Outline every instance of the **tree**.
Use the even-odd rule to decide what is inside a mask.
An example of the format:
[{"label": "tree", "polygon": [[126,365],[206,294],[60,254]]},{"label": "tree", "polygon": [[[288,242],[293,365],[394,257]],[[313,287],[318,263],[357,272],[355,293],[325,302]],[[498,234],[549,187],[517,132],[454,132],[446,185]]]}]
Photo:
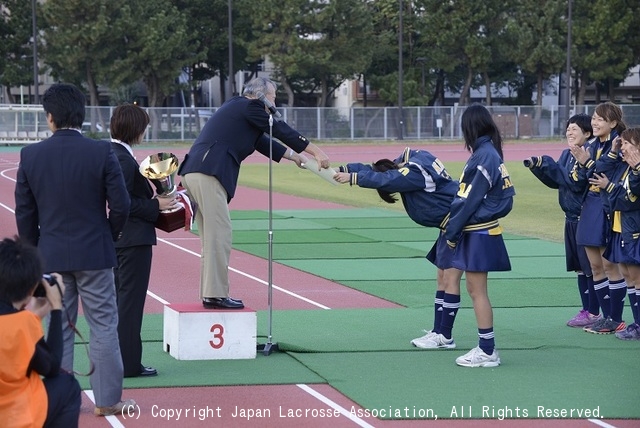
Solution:
[{"label": "tree", "polygon": [[276,75],[287,93],[289,105],[294,105],[294,87],[321,90],[320,105],[326,105],[328,96],[344,79],[356,76],[366,67],[371,58],[373,47],[370,42],[371,26],[365,2],[361,0],[341,0],[329,2],[323,1],[295,0],[284,3],[273,0],[265,0],[256,4],[252,10],[254,26],[257,30],[254,39],[249,45],[250,61],[267,55],[276,67]]},{"label": "tree", "polygon": [[16,86],[33,84],[33,51],[32,28],[32,8],[31,3],[23,0],[4,0],[0,8],[0,45],[0,85],[6,86],[10,104],[15,102],[11,96],[9,89]]},{"label": "tree", "polygon": [[[229,52],[228,10],[229,0],[171,0],[177,9],[187,17],[189,25],[189,43],[198,46],[200,55],[194,58],[195,62],[190,65],[191,85],[194,101],[198,82],[210,79],[216,75],[220,76],[221,93],[225,95],[224,84],[225,80],[229,78],[228,74],[229,68],[228,64]],[[252,5],[243,0],[234,0],[232,4],[233,70],[247,69],[247,51],[245,46],[251,35],[252,24],[250,18]],[[237,88],[237,92],[241,92],[241,88]]]},{"label": "tree", "polygon": [[[607,90],[608,99],[614,101],[613,92],[614,84],[621,82],[627,76],[629,69],[638,63],[639,41],[637,29],[634,21],[640,8],[636,2],[630,2],[623,0],[595,0],[588,2],[584,0],[574,0],[572,33],[573,39],[572,64],[576,74],[577,91],[577,104],[583,104],[586,86],[594,82]],[[596,91],[596,103],[600,103],[600,93]]]},{"label": "tree", "polygon": [[[149,107],[161,107],[164,103],[166,95],[179,88],[178,79],[184,68],[196,62],[202,55],[193,41],[189,39],[186,16],[175,8],[169,0],[158,0],[151,2],[145,0],[128,1],[122,6],[119,19],[113,24],[114,33],[118,35],[117,45],[121,53],[111,66],[111,73],[108,81],[111,86],[128,85],[140,79],[146,85]],[[152,109],[151,118],[151,138],[156,138],[160,128],[160,120]]]},{"label": "tree", "polygon": [[[113,22],[117,21],[117,17],[124,0],[66,0],[63,2],[47,1],[42,4],[43,24],[43,43],[42,58],[55,79],[86,86],[89,92],[89,101],[92,106],[99,106],[98,84],[104,81],[112,62],[117,54],[116,43],[117,34],[113,32]],[[105,118],[98,119],[104,124]]]},{"label": "tree", "polygon": [[496,12],[496,1],[492,0],[487,1],[463,0],[444,2],[437,0],[425,0],[424,5],[429,17],[430,26],[425,27],[425,36],[431,45],[437,47],[432,54],[434,68],[441,69],[446,73],[452,72],[461,66],[465,71],[464,79],[460,93],[459,104],[466,106],[469,102],[469,92],[478,74],[487,69],[492,57],[491,39],[489,28],[493,26],[496,20],[499,21],[499,16]]},{"label": "tree", "polygon": [[[566,62],[566,38],[566,4],[553,0],[541,0],[534,2],[527,0],[517,0],[514,15],[507,23],[509,37],[512,41],[508,54],[519,64],[523,74],[535,77],[537,93],[536,102],[538,106],[542,107],[544,84],[551,77],[560,73]],[[541,117],[542,109],[537,107],[534,111],[534,122],[537,129]]]}]

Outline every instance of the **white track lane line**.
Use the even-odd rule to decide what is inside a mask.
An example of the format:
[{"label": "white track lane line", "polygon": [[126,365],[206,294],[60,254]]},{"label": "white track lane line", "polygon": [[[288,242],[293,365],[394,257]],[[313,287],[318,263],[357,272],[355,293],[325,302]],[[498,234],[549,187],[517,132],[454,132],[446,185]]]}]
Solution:
[{"label": "white track lane line", "polygon": [[[319,308],[327,310],[331,309],[331,308],[295,293],[278,286],[272,285],[273,289],[277,290],[298,299],[306,302]],[[229,266],[229,270],[239,274],[262,284],[268,285],[268,282],[247,273],[236,269]],[[162,242],[173,247],[181,250],[195,256],[200,257],[200,254],[168,241],[164,239],[158,238],[158,241]]]},{"label": "white track lane line", "polygon": [[604,428],[616,428],[615,426],[603,421],[596,419],[587,419],[587,421]]},{"label": "white track lane line", "polygon": [[362,419],[354,415],[349,411],[343,407],[333,401],[327,397],[321,394],[305,384],[296,384],[297,388],[298,387],[320,401],[328,405],[332,408],[339,411],[341,414],[351,420],[359,426],[366,428],[374,428],[374,427]]},{"label": "white track lane line", "polygon": [[[330,310],[331,308],[320,303],[307,298],[278,286],[272,284],[273,289],[284,293],[322,309]],[[164,239],[158,238],[159,241],[192,255],[200,258],[200,254],[187,249]],[[268,282],[242,271],[229,267],[229,270],[239,274],[262,284],[268,285]],[[154,293],[147,291],[148,295],[164,305],[171,304]],[[1,171],[0,175],[5,178],[14,182],[17,180],[9,177],[4,173],[17,169],[18,168],[12,168]],[[4,204],[0,203],[0,207],[1,207],[9,211],[13,214],[16,212],[11,208]]]},{"label": "white track lane line", "polygon": [[[117,428],[125,428],[125,427],[115,415],[111,415],[113,416],[105,416],[104,418],[112,427]],[[95,398],[92,390],[90,388],[89,390],[85,390],[83,391],[87,396],[93,403],[95,406]]]},{"label": "white track lane line", "polygon": [[[343,413],[360,426],[365,427],[373,427],[361,419],[357,418],[343,408],[306,385],[300,384],[296,385],[308,393]],[[299,299],[323,309],[332,309],[328,307],[277,286],[273,285],[273,288]],[[200,258],[200,254],[160,238],[158,240],[166,244],[186,252]],[[269,285],[267,282],[251,275],[233,268],[229,267],[229,269],[248,278],[252,279],[265,285]],[[615,426],[596,419],[588,419],[589,422],[604,428],[616,428]],[[147,291],[147,294],[162,304],[166,305],[171,304],[151,291]],[[124,427],[117,418],[110,416],[105,418],[115,427]],[[11,168],[0,172],[1,176],[11,181],[15,182],[16,180],[6,175],[6,171],[11,171],[18,168]],[[94,404],[95,403],[92,390],[84,391]],[[4,208],[14,214],[14,210],[0,202],[0,207]]]}]

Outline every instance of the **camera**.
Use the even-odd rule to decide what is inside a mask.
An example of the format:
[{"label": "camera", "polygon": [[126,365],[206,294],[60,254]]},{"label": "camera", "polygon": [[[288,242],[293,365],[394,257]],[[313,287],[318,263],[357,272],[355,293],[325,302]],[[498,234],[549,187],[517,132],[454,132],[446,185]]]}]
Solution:
[{"label": "camera", "polygon": [[[33,294],[34,297],[46,297],[46,291],[43,284],[39,283],[35,290]],[[49,274],[43,274],[43,279],[44,279],[52,286],[56,285],[57,283],[56,278],[53,276]]]}]

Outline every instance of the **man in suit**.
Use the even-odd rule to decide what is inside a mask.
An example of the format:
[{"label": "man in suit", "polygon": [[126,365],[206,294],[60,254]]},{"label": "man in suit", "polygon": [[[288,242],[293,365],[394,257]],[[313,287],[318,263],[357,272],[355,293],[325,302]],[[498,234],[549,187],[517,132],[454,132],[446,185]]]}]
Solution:
[{"label": "man in suit", "polygon": [[176,206],[176,197],[154,198],[154,192],[147,178],[140,173],[138,163],[133,155],[132,146],[141,143],[149,121],[149,115],[137,105],[125,104],[117,107],[112,114],[110,125],[112,148],[120,163],[131,201],[129,216],[121,237],[116,243],[118,265],[115,270],[115,280],[117,293],[118,315],[118,334],[124,370],[124,377],[153,376],[157,374],[157,369],[142,365],[142,348],[141,331],[146,295],[149,283],[152,261],[152,246],[157,244],[155,224],[161,210],[170,210]]},{"label": "man in suit", "polygon": [[[61,274],[65,285],[64,308],[72,323],[77,323],[78,297],[82,300],[83,311],[90,329],[89,357],[95,368],[89,379],[95,395],[96,415],[105,416],[119,413],[128,406],[136,405],[133,400],[122,401],[123,366],[119,348],[117,330],[117,311],[113,269],[116,264],[115,244],[125,224],[129,212],[130,200],[119,164],[109,142],[84,138],[80,131],[85,115],[85,97],[77,87],[67,84],[54,84],[43,94],[43,105],[52,136],[38,143],[25,146],[21,151],[15,191],[17,228],[21,238],[37,246],[43,255],[45,272],[57,272]],[[74,345],[74,332],[68,322],[64,325],[64,343],[62,368],[71,371],[73,367]]]},{"label": "man in suit", "polygon": [[242,96],[235,96],[223,104],[207,122],[177,172],[183,177],[182,182],[192,200],[197,204],[196,217],[201,243],[201,262],[200,295],[204,307],[210,309],[244,309],[242,301],[229,297],[229,286],[228,271],[232,240],[232,228],[228,206],[235,193],[241,162],[256,150],[268,158],[270,151],[270,138],[267,134],[272,130],[272,136],[288,146],[288,148],[274,141],[272,152],[274,161],[279,162],[283,157],[293,161],[300,167],[307,159],[299,154],[304,151],[314,157],[317,161],[319,168],[329,168],[329,160],[325,153],[306,138],[283,121],[273,121],[271,128],[269,110],[275,110],[276,84],[269,79],[257,77],[246,84]]}]

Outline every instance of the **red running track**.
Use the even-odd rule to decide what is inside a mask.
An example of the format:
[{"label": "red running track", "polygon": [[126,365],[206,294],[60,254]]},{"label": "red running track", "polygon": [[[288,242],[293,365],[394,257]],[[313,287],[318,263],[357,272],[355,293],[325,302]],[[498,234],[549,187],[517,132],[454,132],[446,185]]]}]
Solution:
[{"label": "red running track", "polygon": [[[89,390],[84,393],[80,425],[84,427],[124,426],[129,427],[210,426],[247,427],[259,424],[269,427],[362,427],[493,426],[496,420],[381,420],[371,417],[350,417],[349,411],[353,408],[361,412],[361,407],[327,384],[311,385],[272,385],[177,388],[129,389],[124,391],[124,398],[134,398],[141,407],[129,416],[95,418]],[[172,303],[198,301],[200,243],[198,238],[189,232],[179,231],[168,234],[160,231],[158,244],[154,251],[153,270],[145,313],[161,313],[164,301]],[[316,276],[274,263],[273,268],[273,284],[287,293],[274,289],[274,301],[279,309],[310,309],[377,307],[397,307],[396,304],[351,289]],[[231,279],[233,295],[244,300],[248,306],[258,310],[267,309],[266,293],[267,261],[234,249],[231,258]],[[1,153],[0,158],[0,223],[4,236],[15,235],[13,190],[18,153]],[[326,146],[325,150],[335,164],[360,161],[368,162],[385,157],[394,158],[402,152],[404,144],[397,143],[389,146]],[[626,428],[637,426],[637,421],[534,420],[508,420],[509,427],[562,427],[607,426]],[[536,143],[529,145],[506,146],[505,159],[518,160],[534,155],[545,154],[557,157],[565,145]],[[286,195],[273,194],[274,209],[309,209],[348,208],[335,204]],[[264,209],[267,205],[268,192],[240,187],[230,207],[237,210]],[[469,155],[460,144],[414,144],[407,142],[411,147],[430,150],[444,161],[464,161]],[[243,417],[238,408],[253,411],[254,418]],[[266,162],[262,156],[253,155],[246,162]],[[155,151],[142,149],[136,152],[139,159]],[[181,159],[186,150],[175,151]],[[326,417],[330,410],[340,416]],[[177,421],[177,411],[182,411],[181,418]],[[174,418],[170,418],[169,411],[174,411]]]}]

